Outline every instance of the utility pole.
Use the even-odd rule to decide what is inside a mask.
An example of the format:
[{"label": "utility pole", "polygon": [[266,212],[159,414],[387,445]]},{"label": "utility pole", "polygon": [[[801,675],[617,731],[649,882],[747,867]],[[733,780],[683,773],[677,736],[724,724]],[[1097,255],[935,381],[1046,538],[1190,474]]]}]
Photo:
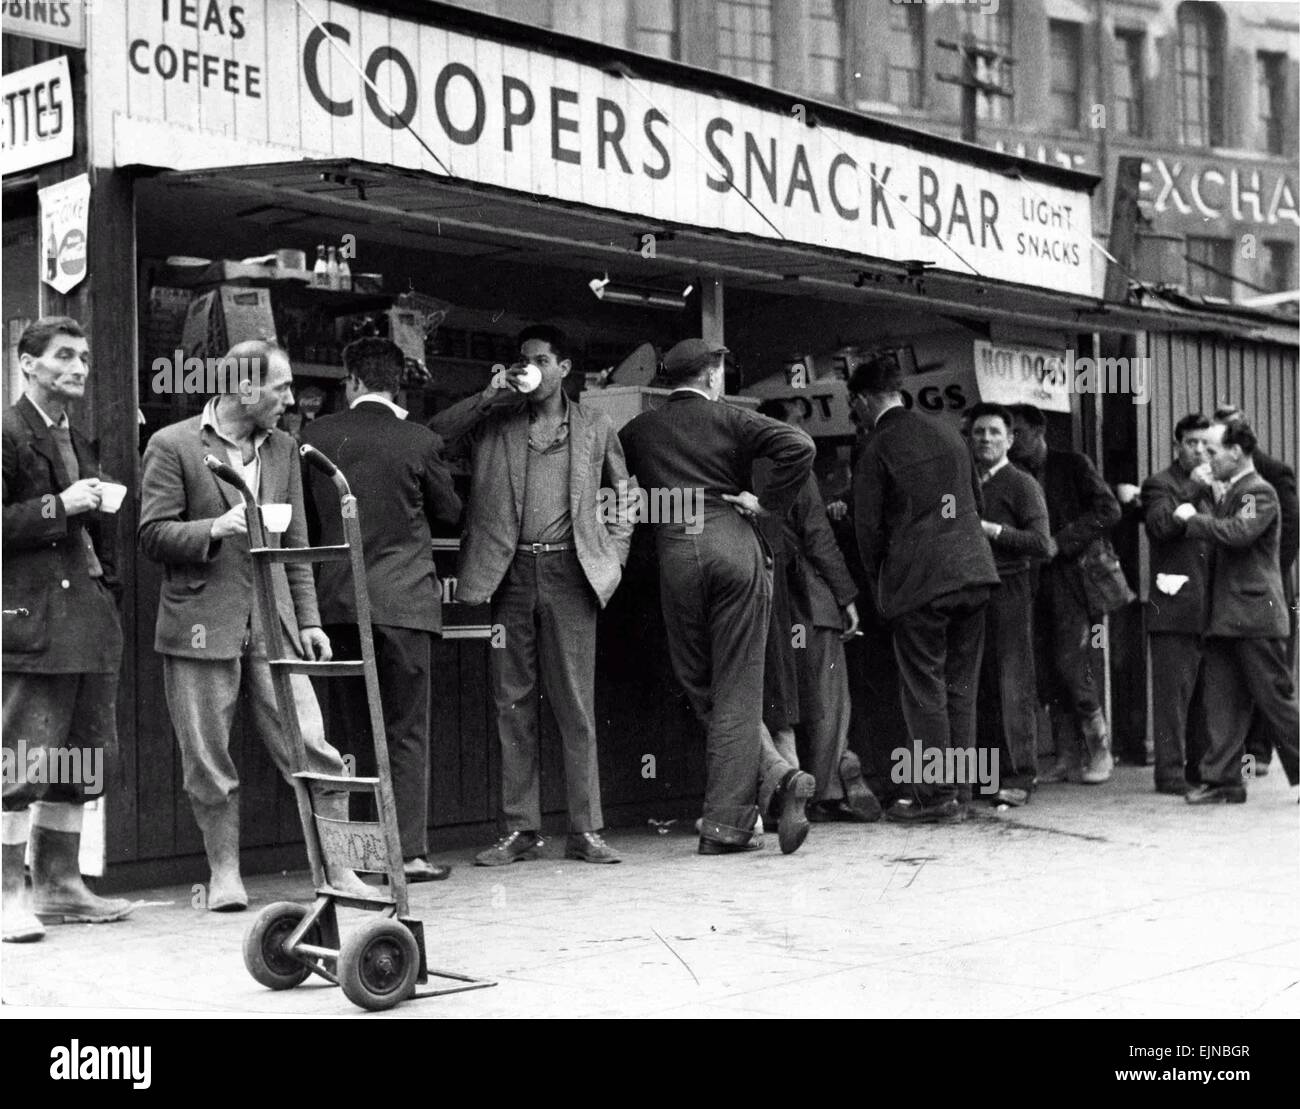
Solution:
[{"label": "utility pole", "polygon": [[978,44],[972,32],[966,31],[963,35],[960,45],[949,40],[937,39],[935,44],[943,49],[958,52],[962,58],[961,77],[935,73],[936,81],[958,85],[962,88],[961,109],[962,139],[975,144],[978,140],[976,98],[978,94],[1007,97],[1013,95],[996,83],[983,80],[979,75],[979,66],[981,62],[990,67],[999,60],[1008,65],[1014,64],[1014,59],[990,48]]}]

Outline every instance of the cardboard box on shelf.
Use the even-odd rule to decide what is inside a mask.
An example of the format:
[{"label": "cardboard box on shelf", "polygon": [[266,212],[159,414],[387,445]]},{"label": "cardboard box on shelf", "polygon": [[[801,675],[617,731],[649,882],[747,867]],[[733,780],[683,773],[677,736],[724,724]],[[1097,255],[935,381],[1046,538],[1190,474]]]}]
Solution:
[{"label": "cardboard box on shelf", "polygon": [[182,347],[186,357],[220,357],[239,342],[252,339],[275,340],[276,330],[271,305],[271,295],[268,289],[224,285],[219,288],[196,298],[191,304],[186,317],[182,339]]}]

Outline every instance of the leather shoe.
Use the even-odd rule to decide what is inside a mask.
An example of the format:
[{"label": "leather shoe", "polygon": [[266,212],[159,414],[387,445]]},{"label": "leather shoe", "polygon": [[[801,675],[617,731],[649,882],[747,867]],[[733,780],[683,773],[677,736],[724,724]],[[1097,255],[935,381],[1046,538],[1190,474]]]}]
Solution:
[{"label": "leather shoe", "polygon": [[790,854],[798,850],[806,838],[810,827],[806,806],[815,793],[816,785],[813,776],[798,770],[791,770],[786,773],[777,791],[773,806],[779,810],[778,829],[778,840],[783,854]]},{"label": "leather shoe", "polygon": [[1179,796],[1186,796],[1194,787],[1185,782],[1181,783],[1177,783],[1161,784],[1156,786],[1156,792],[1161,794]]},{"label": "leather shoe", "polygon": [[430,881],[439,881],[447,879],[451,873],[450,867],[430,863],[426,858],[418,856],[404,860],[403,866],[404,874],[408,883],[414,883]]},{"label": "leather shoe", "polygon": [[744,843],[732,843],[701,837],[698,846],[698,855],[720,855],[758,851],[764,849],[764,839],[760,836],[753,836],[750,840]]},{"label": "leather shoe", "polygon": [[966,814],[964,807],[954,798],[929,806],[924,806],[912,799],[904,798],[894,802],[886,812],[886,818],[892,822],[907,823],[958,823],[965,820]]},{"label": "leather shoe", "polygon": [[593,863],[614,864],[621,862],[621,858],[617,852],[607,844],[597,832],[570,833],[566,843],[565,858]]},{"label": "leather shoe", "polygon": [[807,817],[811,823],[841,822],[866,823],[871,821],[853,809],[843,800],[815,802],[807,807]]},{"label": "leather shoe", "polygon": [[1005,805],[1009,807],[1020,807],[1028,803],[1030,795],[1028,790],[1016,787],[1004,787],[996,792],[992,800],[993,805]]},{"label": "leather shoe", "polygon": [[1244,786],[1236,785],[1208,785],[1204,784],[1196,787],[1186,794],[1185,801],[1190,804],[1197,805],[1202,805],[1226,803],[1244,804],[1247,799],[1247,791]]}]

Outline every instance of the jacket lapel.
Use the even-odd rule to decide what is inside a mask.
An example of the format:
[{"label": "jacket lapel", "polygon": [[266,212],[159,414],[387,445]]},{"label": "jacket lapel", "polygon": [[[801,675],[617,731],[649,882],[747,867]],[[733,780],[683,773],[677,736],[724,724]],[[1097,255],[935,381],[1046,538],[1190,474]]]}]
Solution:
[{"label": "jacket lapel", "polygon": [[522,525],[522,513],[526,482],[528,441],[528,410],[525,408],[511,418],[505,429],[505,440],[508,468],[512,490],[517,524]]},{"label": "jacket lapel", "polygon": [[594,428],[582,417],[577,403],[570,403],[570,505],[571,519],[575,524],[579,517],[583,492],[588,470],[594,433]]},{"label": "jacket lapel", "polygon": [[[221,461],[229,463],[228,451],[225,445],[211,429],[200,424],[200,437],[201,443],[200,466],[204,456],[211,454]],[[224,503],[231,509],[241,503],[240,495],[234,488],[208,470],[209,477],[215,484]]]},{"label": "jacket lapel", "polygon": [[72,484],[71,476],[66,472],[62,458],[53,440],[45,421],[25,394],[16,403],[15,407],[21,412],[32,434],[32,449],[47,461],[54,475],[56,489],[62,491]]}]

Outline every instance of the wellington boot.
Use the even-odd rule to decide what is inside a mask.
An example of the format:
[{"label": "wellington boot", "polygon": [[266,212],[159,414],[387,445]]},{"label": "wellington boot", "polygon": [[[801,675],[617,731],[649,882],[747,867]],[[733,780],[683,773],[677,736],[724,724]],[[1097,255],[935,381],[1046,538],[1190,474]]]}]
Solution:
[{"label": "wellington boot", "polygon": [[106,923],[124,919],[135,907],[129,900],[99,897],[86,886],[82,878],[79,861],[81,832],[55,830],[34,822],[31,830],[33,857],[32,867],[34,891],[33,906],[36,916],[45,924]]},{"label": "wellington boot", "polygon": [[192,802],[193,813],[202,833],[210,874],[210,881],[207,896],[207,909],[216,912],[237,912],[248,908],[248,897],[240,876],[239,844],[240,828],[239,804],[237,795],[232,795],[225,804],[208,805]]},{"label": "wellington boot", "polygon": [[1086,754],[1086,760],[1081,771],[1080,780],[1086,784],[1102,784],[1110,779],[1113,767],[1113,761],[1107,724],[1102,712],[1098,710],[1085,720],[1080,729]]},{"label": "wellington boot", "polygon": [[1054,765],[1039,774],[1038,779],[1039,784],[1055,784],[1070,781],[1079,781],[1081,773],[1081,754],[1077,729],[1074,719],[1071,714],[1051,712],[1052,731],[1056,750]]},{"label": "wellington boot", "polygon": [[25,843],[3,845],[3,942],[36,942],[44,937],[45,930],[40,920],[34,915],[27,901],[24,875]]}]

